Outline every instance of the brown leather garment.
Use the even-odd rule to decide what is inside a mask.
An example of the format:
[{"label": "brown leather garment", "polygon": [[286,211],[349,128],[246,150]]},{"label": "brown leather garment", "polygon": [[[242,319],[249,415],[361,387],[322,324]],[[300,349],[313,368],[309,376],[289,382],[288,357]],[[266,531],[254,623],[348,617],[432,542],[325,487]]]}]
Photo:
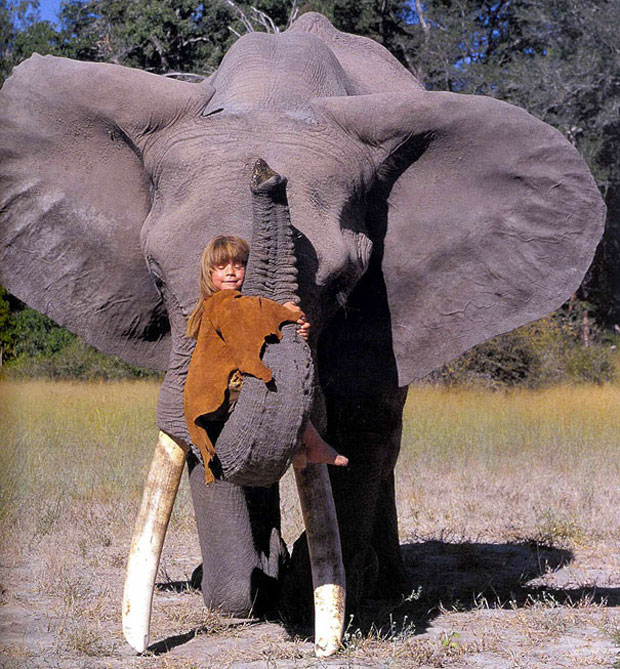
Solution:
[{"label": "brown leather garment", "polygon": [[197,422],[200,417],[218,412],[226,401],[226,393],[230,376],[236,370],[257,377],[267,383],[272,379],[271,370],[262,363],[261,355],[266,338],[271,335],[281,339],[280,326],[286,322],[295,322],[298,318],[293,312],[274,301],[262,297],[244,296],[236,290],[223,290],[204,300],[204,309],[196,345],[190,363],[184,389],[184,405],[185,417],[190,437],[202,454],[205,466],[206,482],[210,483],[215,479],[208,465],[215,453],[215,449],[203,427]]}]

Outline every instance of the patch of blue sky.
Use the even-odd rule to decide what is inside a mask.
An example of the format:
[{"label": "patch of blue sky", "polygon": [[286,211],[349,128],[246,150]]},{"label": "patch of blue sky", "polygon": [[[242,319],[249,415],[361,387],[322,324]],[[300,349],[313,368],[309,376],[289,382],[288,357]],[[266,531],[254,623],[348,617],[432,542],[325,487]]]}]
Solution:
[{"label": "patch of blue sky", "polygon": [[41,20],[45,20],[58,25],[58,14],[62,0],[39,0],[39,12]]}]

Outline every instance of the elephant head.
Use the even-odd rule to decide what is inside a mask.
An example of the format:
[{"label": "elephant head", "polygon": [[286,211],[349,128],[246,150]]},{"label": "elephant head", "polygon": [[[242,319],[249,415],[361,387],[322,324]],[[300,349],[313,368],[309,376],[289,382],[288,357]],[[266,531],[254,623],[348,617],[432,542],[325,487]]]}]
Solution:
[{"label": "elephant head", "polygon": [[[560,133],[520,109],[491,98],[428,91],[382,47],[370,40],[338,32],[324,17],[309,12],[279,36],[253,33],[238,39],[210,78],[196,85],[117,66],[35,56],[18,67],[2,89],[0,280],[11,292],[100,348],[134,363],[167,371],[158,406],[158,426],[178,442],[188,442],[182,407],[183,383],[193,343],[184,336],[185,320],[197,298],[197,270],[200,251],[215,233],[250,237],[254,198],[249,187],[252,167],[259,156],[288,179],[287,194],[299,275],[299,297],[315,331],[314,346],[332,328],[320,375],[328,399],[332,438],[342,440],[355,472],[356,454],[337,418],[340,398],[348,413],[362,411],[349,433],[366,428],[375,446],[358,457],[361,485],[374,486],[368,514],[350,524],[346,495],[335,491],[347,567],[365,564],[358,545],[377,536],[381,512],[392,518],[382,526],[396,544],[394,507],[377,502],[380,486],[389,488],[398,446],[398,412],[380,404],[401,402],[399,388],[424,375],[479,342],[537,318],[558,307],[580,284],[602,231],[605,206],[581,157]],[[343,359],[360,374],[339,397],[330,372]],[[369,427],[368,413],[377,407],[379,418]],[[266,485],[248,474],[241,483]],[[280,464],[274,463],[272,481],[282,473]]]}]

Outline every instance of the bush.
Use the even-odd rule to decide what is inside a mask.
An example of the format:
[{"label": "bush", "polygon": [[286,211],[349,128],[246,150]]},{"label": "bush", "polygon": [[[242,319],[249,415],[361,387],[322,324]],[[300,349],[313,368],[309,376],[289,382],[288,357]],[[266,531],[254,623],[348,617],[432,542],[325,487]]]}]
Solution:
[{"label": "bush", "polygon": [[95,379],[108,380],[134,378],[160,378],[162,373],[133,366],[114,356],[108,356],[98,351],[48,317],[28,307],[0,286],[0,359],[2,375],[13,378],[36,377],[45,377],[55,379],[91,380]]},{"label": "bush", "polygon": [[53,379],[95,380],[115,380],[133,378],[162,378],[162,373],[155,371],[133,366],[117,357],[103,354],[87,344],[82,340],[72,335],[73,341],[60,350],[47,357],[40,355],[23,355],[3,367],[3,374],[11,378],[22,378],[43,377]]},{"label": "bush", "polygon": [[601,344],[597,344],[587,347],[573,347],[567,350],[565,358],[565,368],[567,376],[570,380],[577,382],[602,383],[608,381],[612,381],[615,377],[616,371],[612,354],[609,348]]},{"label": "bush", "polygon": [[12,333],[14,353],[16,358],[23,356],[31,357],[52,356],[59,352],[77,339],[76,335],[61,327],[48,317],[31,308],[25,308],[13,314]]},{"label": "bush", "polygon": [[70,344],[76,339],[76,335],[61,327],[48,317],[29,307],[7,292],[4,288],[0,285],[0,347],[2,351],[2,362],[13,360],[22,356],[33,357],[50,356],[57,353]]},{"label": "bush", "polygon": [[611,381],[616,377],[615,348],[609,334],[599,332],[595,326],[588,325],[589,346],[583,344],[584,314],[588,304],[574,301],[547,317],[506,334],[498,336],[471,349],[430,376],[430,380],[448,385],[481,386],[491,388],[499,388],[520,385],[533,388],[554,383],[602,383]]}]

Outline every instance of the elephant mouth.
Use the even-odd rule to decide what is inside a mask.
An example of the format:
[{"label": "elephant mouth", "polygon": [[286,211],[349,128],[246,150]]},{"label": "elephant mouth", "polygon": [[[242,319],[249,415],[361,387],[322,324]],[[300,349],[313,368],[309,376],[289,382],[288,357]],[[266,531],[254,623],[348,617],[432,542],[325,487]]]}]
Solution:
[{"label": "elephant mouth", "polygon": [[[214,443],[224,479],[238,485],[265,486],[278,480],[287,469],[298,446],[301,432],[312,408],[313,384],[313,364],[309,346],[295,334],[295,325],[283,326],[281,342],[266,345],[263,356],[264,363],[271,368],[276,383],[268,386],[258,379],[247,376],[235,409]],[[166,531],[189,445],[161,431],[146,483],[130,549],[123,601],[123,630],[127,640],[139,653],[148,649],[151,608],[154,585]],[[315,608],[315,650],[318,657],[330,656],[338,650],[344,627],[345,579],[336,514],[326,465],[308,464],[304,470],[294,470],[306,531],[311,562]],[[273,171],[260,159],[255,166],[252,182],[254,231],[244,294],[264,296],[279,302],[297,301],[297,276],[286,193],[286,179]]]}]

